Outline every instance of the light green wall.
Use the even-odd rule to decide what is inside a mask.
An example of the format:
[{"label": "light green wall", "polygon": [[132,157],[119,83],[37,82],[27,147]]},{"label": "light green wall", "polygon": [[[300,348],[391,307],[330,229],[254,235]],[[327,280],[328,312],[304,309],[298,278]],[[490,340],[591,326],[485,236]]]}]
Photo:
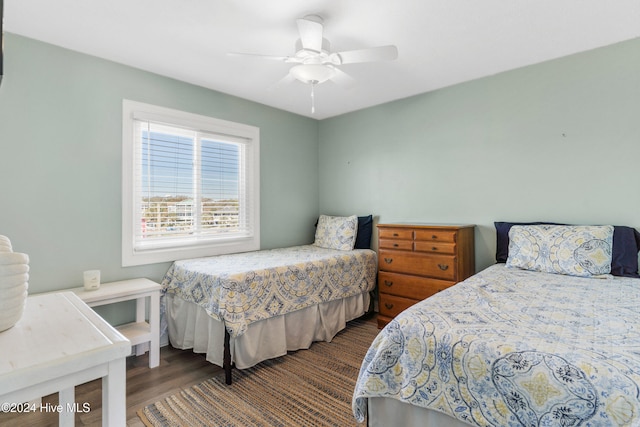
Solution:
[{"label": "light green wall", "polygon": [[554,220],[559,222],[640,226],[640,166],[640,39],[512,71],[322,121],[319,128],[320,162],[320,212],[372,214],[382,223],[402,221],[476,223],[476,268],[481,269],[495,262],[495,240],[494,221]]},{"label": "light green wall", "polygon": [[31,294],[82,285],[83,270],[101,269],[103,282],[142,276],[159,281],[169,267],[168,263],[126,268],[121,268],[121,182],[122,102],[123,98],[206,115],[259,127],[261,132],[261,240],[262,248],[268,248],[309,243],[313,240],[314,224],[318,214],[318,122],[313,120],[227,95],[8,33],[5,42],[5,76],[0,87],[0,233],[11,237],[15,251],[29,254],[31,271],[29,285]]},{"label": "light green wall", "polygon": [[[36,293],[81,285],[82,270],[101,268],[104,282],[141,276],[160,281],[169,263],[127,268],[120,267],[121,185],[121,100],[125,98],[253,125],[261,128],[262,247],[267,248],[307,243],[313,239],[313,224],[318,213],[375,215],[378,222],[406,221],[476,223],[477,270],[494,262],[495,236],[492,223],[496,220],[549,220],[578,223],[610,223],[640,227],[640,202],[637,186],[640,181],[640,39],[493,76],[319,122],[237,98],[11,34],[5,39],[5,74],[0,91],[0,233],[11,237],[15,249],[31,256],[30,291]],[[117,321],[132,314],[130,305],[107,314]]]}]

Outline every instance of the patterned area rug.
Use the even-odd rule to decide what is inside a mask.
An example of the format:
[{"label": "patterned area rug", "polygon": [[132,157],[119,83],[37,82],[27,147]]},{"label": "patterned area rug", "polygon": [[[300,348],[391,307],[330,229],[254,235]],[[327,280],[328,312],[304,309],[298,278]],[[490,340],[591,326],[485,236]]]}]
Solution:
[{"label": "patterned area rug", "polygon": [[181,392],[146,407],[138,412],[140,419],[148,426],[340,426],[359,426],[352,414],[351,400],[361,363],[368,348],[379,331],[374,321],[354,320],[329,343],[323,342],[314,343],[309,350],[292,351],[286,356],[266,361],[248,369],[233,371],[233,385],[226,386],[223,373]]}]

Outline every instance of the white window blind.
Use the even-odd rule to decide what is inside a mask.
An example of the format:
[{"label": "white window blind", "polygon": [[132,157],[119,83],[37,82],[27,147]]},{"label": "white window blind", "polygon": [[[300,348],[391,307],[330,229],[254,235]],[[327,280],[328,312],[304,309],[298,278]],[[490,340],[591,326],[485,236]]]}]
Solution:
[{"label": "white window blind", "polygon": [[123,265],[141,264],[133,259],[145,259],[149,262],[177,259],[200,255],[234,252],[259,248],[259,204],[257,178],[257,137],[252,127],[248,133],[242,126],[186,113],[167,115],[167,111],[142,111],[133,109],[127,119],[131,126],[131,180],[123,179],[123,185],[131,186],[131,207],[125,209],[123,200],[123,226],[125,215],[131,218],[130,232],[123,232],[123,241],[131,238],[131,247],[123,248]]}]

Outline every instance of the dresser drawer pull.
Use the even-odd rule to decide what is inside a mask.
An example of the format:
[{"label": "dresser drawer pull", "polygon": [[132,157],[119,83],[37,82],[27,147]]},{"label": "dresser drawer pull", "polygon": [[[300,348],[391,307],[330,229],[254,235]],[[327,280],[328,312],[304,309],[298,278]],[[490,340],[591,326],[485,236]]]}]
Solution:
[{"label": "dresser drawer pull", "polygon": [[399,247],[399,244],[395,243],[392,245],[395,247]]},{"label": "dresser drawer pull", "polygon": [[436,240],[438,237],[437,235],[432,235],[432,239]]},{"label": "dresser drawer pull", "polygon": [[394,307],[394,304],[389,303],[385,303],[385,307],[390,310]]},{"label": "dresser drawer pull", "polygon": [[384,258],[385,263],[390,264],[392,263],[393,259],[394,258]]},{"label": "dresser drawer pull", "polygon": [[433,252],[434,251],[437,251],[439,249],[436,247],[432,247]]},{"label": "dresser drawer pull", "polygon": [[438,264],[438,266],[442,271],[446,271],[449,267],[448,265],[444,264]]},{"label": "dresser drawer pull", "polygon": [[398,237],[400,235],[397,233],[393,233],[394,238],[395,237]]},{"label": "dresser drawer pull", "polygon": [[393,285],[393,281],[391,281],[385,280],[384,283],[386,286],[391,287]]}]

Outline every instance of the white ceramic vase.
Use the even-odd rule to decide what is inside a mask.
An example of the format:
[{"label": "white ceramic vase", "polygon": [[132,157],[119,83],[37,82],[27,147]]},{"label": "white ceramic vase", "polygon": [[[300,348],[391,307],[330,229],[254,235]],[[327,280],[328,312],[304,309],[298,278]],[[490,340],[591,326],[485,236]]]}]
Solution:
[{"label": "white ceramic vase", "polygon": [[4,236],[0,236],[0,332],[4,331],[14,326],[21,319],[24,309],[28,293],[29,263],[29,257],[25,254],[12,252],[12,248],[9,239]]}]

